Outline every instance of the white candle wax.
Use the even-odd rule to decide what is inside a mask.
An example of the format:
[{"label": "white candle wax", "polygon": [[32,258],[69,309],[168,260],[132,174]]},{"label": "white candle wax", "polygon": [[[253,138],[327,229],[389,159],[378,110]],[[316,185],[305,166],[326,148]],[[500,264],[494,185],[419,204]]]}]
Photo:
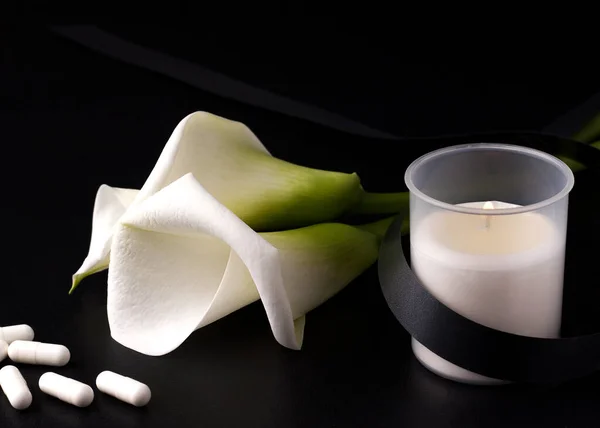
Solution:
[{"label": "white candle wax", "polygon": [[[493,201],[489,216],[443,211],[434,212],[420,221],[411,232],[411,263],[414,271],[428,291],[444,304],[456,312],[474,321],[492,328],[512,333],[536,337],[556,337],[560,334],[565,239],[549,219],[538,213],[532,212],[510,215],[493,215],[494,210],[519,206]],[[461,368],[439,357],[413,339],[413,350],[417,358],[428,368],[441,376],[469,383],[497,383],[498,380],[488,378]],[[489,202],[484,206],[484,202],[473,202],[459,205],[476,208],[491,208]]]}]

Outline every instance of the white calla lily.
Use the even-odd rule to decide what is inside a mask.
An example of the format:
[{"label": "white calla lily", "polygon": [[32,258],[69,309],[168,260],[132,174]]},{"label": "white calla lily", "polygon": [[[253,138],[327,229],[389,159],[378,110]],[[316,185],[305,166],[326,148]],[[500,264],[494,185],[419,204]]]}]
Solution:
[{"label": "white calla lily", "polygon": [[379,222],[377,227],[362,228],[336,223],[326,223],[280,232],[257,233],[213,196],[191,174],[187,174],[130,209],[117,224],[112,242],[108,286],[108,316],[112,338],[125,346],[147,355],[163,355],[178,347],[193,331],[259,299],[264,305],[274,336],[279,343],[291,349],[300,349],[302,342],[305,314],[330,298],[377,260],[380,236],[375,231],[384,231],[390,221]]},{"label": "white calla lily", "polygon": [[[393,213],[408,205],[408,198],[402,194],[370,194],[363,192],[358,175],[305,168],[273,157],[246,125],[204,112],[196,112],[187,116],[177,125],[145,183],[139,191],[104,186],[99,189],[94,212],[92,238],[88,256],[73,277],[72,291],[84,277],[107,267],[110,256],[110,246],[115,224],[120,215],[124,215],[129,205],[136,206],[166,186],[191,172],[206,190],[254,230],[261,231],[281,230],[329,221],[354,208],[359,212]],[[120,201],[115,209],[115,198]]]}]

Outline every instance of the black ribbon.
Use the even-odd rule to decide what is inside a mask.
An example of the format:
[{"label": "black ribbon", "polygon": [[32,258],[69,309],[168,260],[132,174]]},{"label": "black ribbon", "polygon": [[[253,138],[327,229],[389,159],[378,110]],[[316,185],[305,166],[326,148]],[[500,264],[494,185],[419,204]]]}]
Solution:
[{"label": "black ribbon", "polygon": [[[592,374],[600,369],[600,333],[581,336],[550,339],[529,337],[504,332],[487,327],[470,320],[448,308],[428,292],[411,269],[404,254],[401,235],[401,229],[404,218],[398,217],[390,227],[381,245],[378,267],[379,279],[384,297],[393,314],[412,337],[437,355],[463,368],[488,377],[510,381],[534,383],[559,383]],[[570,147],[570,155],[578,150],[592,154],[582,143]],[[587,161],[597,167],[598,153],[592,153],[596,156],[587,157]],[[572,156],[579,159],[583,156]]]}]

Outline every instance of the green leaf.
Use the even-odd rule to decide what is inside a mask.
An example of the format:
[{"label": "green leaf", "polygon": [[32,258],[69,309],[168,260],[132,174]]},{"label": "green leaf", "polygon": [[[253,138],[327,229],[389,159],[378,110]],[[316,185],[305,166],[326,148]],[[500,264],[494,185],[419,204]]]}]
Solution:
[{"label": "green leaf", "polygon": [[574,134],[572,138],[575,140],[586,143],[590,143],[600,138],[600,112],[593,117],[591,121],[585,124],[584,127]]},{"label": "green leaf", "polygon": [[[587,168],[584,164],[573,159],[566,155],[558,155],[557,157],[567,164],[567,166],[569,166],[573,172],[577,172],[583,170]],[[593,147],[600,149],[600,141],[596,142],[589,144]]]},{"label": "green leaf", "polygon": [[565,163],[573,172],[577,172],[586,169],[585,165],[567,156],[563,155],[558,155],[557,157]]}]

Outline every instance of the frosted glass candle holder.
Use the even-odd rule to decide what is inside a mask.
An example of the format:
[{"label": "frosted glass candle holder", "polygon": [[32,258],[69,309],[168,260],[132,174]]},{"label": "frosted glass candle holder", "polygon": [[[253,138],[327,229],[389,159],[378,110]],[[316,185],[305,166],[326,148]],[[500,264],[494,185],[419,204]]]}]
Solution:
[{"label": "frosted glass candle holder", "polygon": [[[560,335],[562,305],[565,249],[568,205],[568,195],[574,184],[574,177],[568,166],[558,159],[541,151],[513,145],[479,143],[449,147],[429,153],[414,161],[406,171],[405,180],[410,192],[411,260],[414,273],[433,296],[452,310],[480,324],[506,332],[533,337],[554,338]],[[416,358],[431,371],[448,379],[475,384],[497,384],[505,381],[490,378],[468,371],[436,355],[413,338],[412,347]]]}]

